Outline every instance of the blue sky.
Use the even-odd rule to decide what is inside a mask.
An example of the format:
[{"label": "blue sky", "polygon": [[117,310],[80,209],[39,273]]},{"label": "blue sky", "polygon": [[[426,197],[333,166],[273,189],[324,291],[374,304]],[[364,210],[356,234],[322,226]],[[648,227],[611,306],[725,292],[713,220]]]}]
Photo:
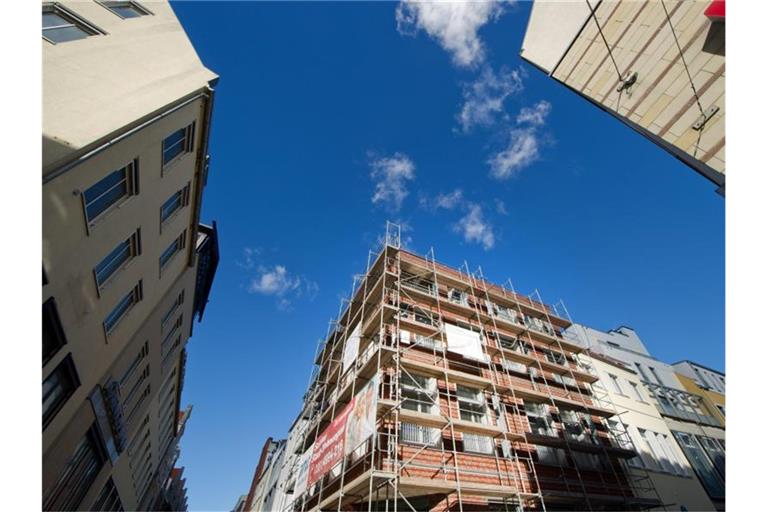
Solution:
[{"label": "blue sky", "polygon": [[564,300],[574,320],[603,330],[627,324],[635,329],[657,358],[670,362],[688,358],[717,369],[724,369],[724,202],[711,183],[666,153],[520,60],[518,55],[530,6],[525,3],[497,9],[473,8],[447,28],[445,13],[411,10],[394,3],[351,3],[173,2],[173,6],[205,65],[219,74],[210,151],[212,160],[202,218],[219,222],[221,260],[208,307],[190,342],[183,402],[195,405],[181,446],[191,510],[230,510],[239,495],[247,492],[264,439],[283,436],[298,412],[318,339],[324,337],[329,319],[337,314],[340,298],[350,292],[353,274],[364,271],[368,251],[383,232],[386,219],[401,222],[410,247],[422,254],[434,246],[438,260],[457,267],[465,261],[495,282],[511,278],[518,292],[540,291],[545,301]]}]

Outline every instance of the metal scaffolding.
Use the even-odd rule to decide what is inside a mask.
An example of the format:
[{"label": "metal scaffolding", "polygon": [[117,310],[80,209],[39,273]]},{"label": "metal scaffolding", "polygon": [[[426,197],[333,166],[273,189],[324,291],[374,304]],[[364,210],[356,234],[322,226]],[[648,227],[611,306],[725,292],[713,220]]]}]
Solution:
[{"label": "metal scaffolding", "polygon": [[[602,420],[618,414],[593,371],[583,347],[561,331],[572,323],[562,301],[556,308],[544,305],[537,290],[528,297],[516,293],[510,279],[504,287],[487,282],[480,268],[471,273],[467,262],[458,271],[436,262],[433,248],[422,258],[400,247],[400,227],[389,222],[379,250],[369,252],[365,273],[354,277],[350,296],[341,301],[337,318],[329,323],[327,335],[318,344],[302,413],[303,433],[295,453],[305,453],[337,415],[375,375],[379,377],[376,433],[343,457],[341,462],[294,499],[289,511],[344,510],[423,510],[427,499],[431,510],[476,510],[478,506],[495,510],[543,510],[565,506],[587,510],[650,508],[661,504],[649,478],[634,468],[630,472],[624,460],[636,455],[626,431]],[[470,360],[448,350],[446,325],[458,321],[480,337],[483,355]],[[540,476],[533,455],[539,446],[565,451],[574,463],[557,465],[557,476]],[[551,428],[558,423],[561,436],[545,435],[532,429],[528,403],[540,404]],[[359,329],[359,353],[349,368],[344,368],[345,342]],[[577,461],[594,454],[602,467],[583,471]],[[476,402],[484,412],[475,419],[465,408]],[[578,423],[565,421],[566,412],[579,415]],[[482,463],[496,468],[488,472],[478,461],[479,453],[485,454]],[[466,453],[467,444],[475,443],[480,452]],[[524,363],[527,377],[516,375]],[[440,284],[448,286],[446,294],[441,294]],[[467,397],[467,389],[479,394]]]}]

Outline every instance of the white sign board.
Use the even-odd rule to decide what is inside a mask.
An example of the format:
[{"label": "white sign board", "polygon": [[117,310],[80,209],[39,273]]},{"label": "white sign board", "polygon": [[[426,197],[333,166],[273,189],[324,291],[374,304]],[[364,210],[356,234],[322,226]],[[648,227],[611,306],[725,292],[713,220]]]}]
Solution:
[{"label": "white sign board", "polygon": [[346,341],[343,357],[343,363],[342,374],[346,373],[347,369],[353,365],[357,358],[359,350],[359,346],[361,329],[361,322],[359,322]]},{"label": "white sign board", "polygon": [[483,351],[480,333],[467,329],[462,328],[451,324],[445,324],[447,340],[447,349],[452,352],[458,353],[466,357],[480,361],[488,360]]}]

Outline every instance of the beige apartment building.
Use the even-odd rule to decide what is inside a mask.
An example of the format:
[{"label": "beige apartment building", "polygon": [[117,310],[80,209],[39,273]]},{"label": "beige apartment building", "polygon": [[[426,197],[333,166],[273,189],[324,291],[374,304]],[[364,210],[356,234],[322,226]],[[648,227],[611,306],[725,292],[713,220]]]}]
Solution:
[{"label": "beige apartment building", "polygon": [[521,57],[573,91],[652,141],[717,185],[719,193],[725,194],[725,1],[642,0],[638,1],[600,0],[574,1],[536,0],[533,5],[521,51]]},{"label": "beige apartment building", "polygon": [[168,506],[164,490],[178,453],[178,442],[190,410],[180,412],[187,342],[192,333],[194,316],[201,320],[218,262],[217,226],[201,225],[200,211],[208,170],[208,142],[216,75],[201,62],[167,1],[63,1],[42,3],[43,101],[42,165],[43,239],[43,510],[149,510]]},{"label": "beige apartment building", "polygon": [[678,444],[667,423],[654,404],[655,400],[648,392],[639,375],[626,363],[591,350],[593,368],[599,377],[599,381],[594,384],[603,388],[621,414],[607,421],[623,423],[633,446],[626,446],[635,450],[639,455],[627,462],[631,472],[645,472],[652,481],[655,490],[664,506],[653,510],[676,510],[709,511],[716,510],[714,506]]}]

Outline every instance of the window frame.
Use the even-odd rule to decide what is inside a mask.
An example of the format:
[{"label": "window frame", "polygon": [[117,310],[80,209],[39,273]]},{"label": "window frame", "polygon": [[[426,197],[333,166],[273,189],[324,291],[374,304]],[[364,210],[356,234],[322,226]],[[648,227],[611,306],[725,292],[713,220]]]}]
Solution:
[{"label": "window frame", "polygon": [[[141,254],[141,238],[140,227],[126,239],[122,241],[114,248],[94,267],[92,272],[98,296],[101,296],[102,292],[110,285],[119,274],[133,262],[135,258]],[[128,258],[121,263],[108,275],[100,282],[99,278],[98,267],[104,263],[106,259],[110,257],[119,247],[126,243],[128,244],[129,254]]]},{"label": "window frame", "polygon": [[[176,237],[168,247],[160,254],[159,261],[159,276],[162,277],[164,273],[172,262],[176,259],[177,255],[181,254],[186,247],[186,229],[184,229],[180,235]],[[171,249],[175,249],[172,252]]]},{"label": "window frame", "polygon": [[[176,129],[164,137],[161,144],[161,175],[164,175],[166,171],[171,167],[186,154],[194,151],[195,144],[194,143],[196,121],[193,122],[183,127]],[[166,145],[166,141],[177,133],[182,131],[184,132],[183,138],[178,141],[171,144],[171,147],[181,144],[183,145],[182,150],[178,153],[173,155],[170,159],[166,160],[165,156],[167,151]]]},{"label": "window frame", "polygon": [[[135,158],[130,162],[122,167],[112,170],[93,183],[85,190],[80,195],[87,232],[89,236],[92,229],[100,223],[113,212],[127,201],[134,196],[139,194],[139,159]],[[87,207],[95,201],[88,202],[85,197],[87,192],[113,174],[120,170],[125,170],[126,193],[98,213],[92,219],[89,216]],[[97,197],[101,197],[107,192],[103,192]],[[108,191],[116,187],[112,186]]]},{"label": "window frame", "polygon": [[[155,14],[135,0],[110,1],[104,0],[96,0],[96,2],[123,20],[139,18],[146,16],[152,16]],[[131,7],[140,12],[138,16],[127,17],[114,10],[113,7]],[[111,5],[109,4],[128,4],[126,5]]]},{"label": "window frame", "polygon": [[[102,323],[105,335],[108,340],[122,322],[130,313],[133,309],[143,298],[143,285],[142,280],[139,280],[137,284],[125,295],[124,295],[106,316]],[[110,326],[107,325],[107,319],[111,317],[119,308],[122,303],[131,296],[132,301]]]},{"label": "window frame", "polygon": [[[86,33],[86,37],[65,41],[54,41],[45,35],[45,27],[41,27],[42,31],[42,38],[49,43],[55,45],[85,39],[92,36],[106,35],[106,32],[69,9],[58,2],[47,2],[42,5],[42,14],[49,13],[54,14],[62,18],[66,21],[69,21],[71,25]],[[55,27],[47,27],[49,30]]]},{"label": "window frame", "polygon": [[[455,394],[457,401],[457,407],[459,411],[459,419],[469,422],[486,425],[491,425],[491,419],[487,402],[483,390],[459,384],[457,384]],[[466,412],[470,416],[479,415],[481,421],[476,421],[473,419],[468,419],[461,416]],[[459,389],[473,392],[475,397],[463,396],[459,393]]]},{"label": "window frame", "polygon": [[[46,396],[44,387],[46,382],[62,372],[69,381],[69,385],[68,389],[64,389],[60,396],[46,409],[43,404],[43,431],[49,425],[80,386],[81,383],[71,354],[68,354],[43,381],[43,400],[45,401]],[[48,394],[52,394],[52,389]]]},{"label": "window frame", "polygon": [[[43,331],[43,368],[54,357],[67,342],[66,336],[64,332],[56,302],[54,297],[51,297],[42,304],[43,310],[42,312],[43,316],[42,323]],[[46,332],[53,337],[56,345],[46,353],[45,346]],[[48,322],[48,332],[46,329],[46,322]]]},{"label": "window frame", "polygon": [[[162,233],[163,227],[169,223],[180,213],[182,209],[188,206],[190,202],[190,192],[191,184],[187,183],[185,186],[175,192],[160,206],[159,217],[160,233]],[[164,209],[169,202],[173,201],[179,196],[178,206],[164,216]]]},{"label": "window frame", "polygon": [[614,391],[616,393],[622,396],[627,396],[624,392],[619,382],[619,377],[613,374],[608,373],[607,376],[608,374],[609,379],[613,385]]}]

